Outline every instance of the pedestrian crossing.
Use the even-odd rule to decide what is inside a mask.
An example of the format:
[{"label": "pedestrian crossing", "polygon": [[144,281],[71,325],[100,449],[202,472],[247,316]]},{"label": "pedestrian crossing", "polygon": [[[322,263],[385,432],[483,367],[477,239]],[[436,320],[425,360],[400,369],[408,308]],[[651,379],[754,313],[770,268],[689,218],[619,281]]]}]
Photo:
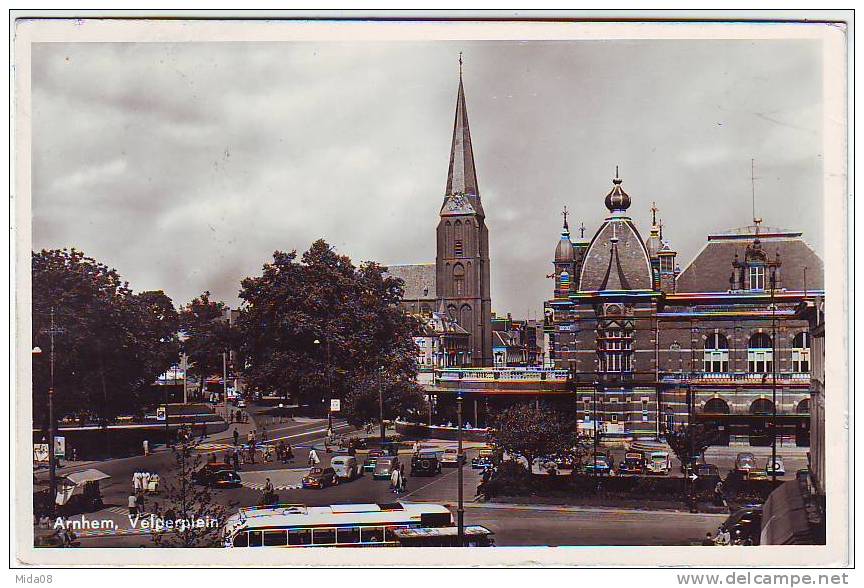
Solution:
[{"label": "pedestrian crossing", "polygon": [[205,442],[196,446],[196,450],[203,451],[223,451],[235,448],[236,446],[231,443],[217,442]]},{"label": "pedestrian crossing", "polygon": [[[260,491],[264,491],[265,482],[241,482],[244,487]],[[277,484],[274,484],[274,490],[296,490],[302,488],[302,484],[285,484],[281,485]]]},{"label": "pedestrian crossing", "polygon": [[129,512],[128,508],[120,506],[112,506],[104,508],[102,512],[108,512],[122,516],[126,516]]}]

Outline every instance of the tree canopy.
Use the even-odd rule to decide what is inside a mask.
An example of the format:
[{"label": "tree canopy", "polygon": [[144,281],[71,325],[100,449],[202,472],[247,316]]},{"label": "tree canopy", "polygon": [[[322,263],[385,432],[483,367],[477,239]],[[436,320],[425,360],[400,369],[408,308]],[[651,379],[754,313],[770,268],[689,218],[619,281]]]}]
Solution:
[{"label": "tree canopy", "polygon": [[490,437],[495,445],[512,455],[525,458],[530,466],[536,458],[552,456],[578,461],[584,454],[584,445],[577,432],[576,425],[572,418],[542,404],[538,407],[533,404],[523,403],[506,408],[495,417]]},{"label": "tree canopy", "polygon": [[148,401],[146,392],[156,379],[178,360],[178,316],[169,297],[161,291],[134,293],[116,271],[74,249],[34,251],[32,259],[33,344],[43,352],[33,355],[33,422],[47,425],[47,391],[50,384],[50,337],[48,333],[53,308],[55,328],[63,331],[55,335],[55,412],[58,417],[75,414],[107,419],[119,415],[139,412]]},{"label": "tree canopy", "polygon": [[683,425],[666,434],[667,443],[682,464],[688,464],[695,458],[703,454],[707,448],[717,441],[718,432],[715,426],[702,423],[697,423],[693,425]]},{"label": "tree canopy", "polygon": [[[347,256],[339,255],[324,240],[317,240],[299,259],[296,251],[288,253],[276,251],[271,262],[263,266],[261,275],[242,279],[240,297],[244,302],[238,323],[243,343],[244,373],[248,387],[262,393],[277,395],[324,408],[326,398],[345,398],[361,382],[373,380],[382,367],[392,381],[405,384],[416,378],[416,347],[411,336],[416,327],[414,319],[404,313],[399,306],[403,293],[402,281],[386,275],[384,267],[372,262],[366,262],[356,267]],[[354,395],[354,406],[365,406],[359,395]]]},{"label": "tree canopy", "polygon": [[238,343],[236,333],[224,316],[227,307],[223,302],[210,300],[210,291],[206,291],[181,308],[179,315],[180,327],[184,336],[181,346],[182,351],[187,354],[189,363],[188,371],[198,377],[200,386],[203,390],[204,380],[213,374],[222,372],[222,353],[236,348]]}]

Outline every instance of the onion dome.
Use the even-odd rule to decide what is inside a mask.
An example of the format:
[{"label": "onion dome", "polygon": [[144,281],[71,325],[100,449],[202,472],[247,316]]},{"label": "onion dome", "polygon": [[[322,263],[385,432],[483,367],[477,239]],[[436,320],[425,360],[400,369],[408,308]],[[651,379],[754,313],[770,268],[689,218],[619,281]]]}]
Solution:
[{"label": "onion dome", "polygon": [[567,263],[574,261],[575,255],[573,245],[570,239],[569,229],[566,218],[566,207],[565,209],[565,218],[563,228],[561,233],[561,237],[556,248],[554,260],[557,264],[558,262]]},{"label": "onion dome", "polygon": [[607,195],[605,199],[605,204],[610,212],[623,212],[628,209],[631,203],[631,198],[621,187],[622,179],[616,177],[613,181],[614,187]]}]

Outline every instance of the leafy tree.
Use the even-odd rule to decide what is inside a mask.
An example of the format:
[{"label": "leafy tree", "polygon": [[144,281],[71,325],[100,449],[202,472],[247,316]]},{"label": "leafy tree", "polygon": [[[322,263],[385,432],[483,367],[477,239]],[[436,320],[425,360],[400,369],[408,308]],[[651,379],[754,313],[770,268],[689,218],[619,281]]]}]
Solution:
[{"label": "leafy tree", "polygon": [[683,425],[666,434],[666,440],[670,447],[682,464],[687,464],[703,454],[707,448],[717,441],[718,433],[716,427],[707,425],[703,423],[697,423],[693,425]]},{"label": "leafy tree", "polygon": [[[385,275],[386,268],[369,261],[356,268],[347,256],[339,255],[324,240],[317,240],[299,259],[296,252],[275,252],[271,263],[264,264],[261,276],[245,278],[241,283],[240,298],[245,301],[238,323],[242,335],[246,383],[250,389],[278,395],[325,409],[326,398],[343,398],[358,386],[353,383],[367,381],[383,366],[389,379],[404,383],[416,378],[416,347],[412,338],[416,322],[398,306],[403,294],[403,281]],[[363,406],[358,397],[353,406]]]},{"label": "leafy tree", "polygon": [[175,465],[160,482],[162,486],[159,498],[154,499],[153,515],[166,523],[151,534],[151,540],[159,547],[215,547],[220,545],[220,532],[231,510],[238,505],[235,501],[225,506],[214,501],[208,486],[195,484],[194,473],[204,464],[201,454],[195,452],[196,440],[183,440],[172,448]]},{"label": "leafy tree", "polygon": [[118,415],[140,412],[150,401],[150,389],[155,379],[176,361],[178,351],[177,316],[170,299],[162,291],[134,293],[116,271],[74,249],[44,250],[32,254],[33,314],[32,334],[34,346],[38,346],[43,352],[33,357],[33,421],[47,427],[47,391],[50,384],[50,337],[48,333],[53,308],[55,326],[64,330],[55,336],[55,414],[59,417],[75,415],[107,421]]},{"label": "leafy tree", "polygon": [[380,417],[379,388],[383,402],[383,418],[388,421],[399,417],[417,422],[427,409],[423,388],[414,379],[405,379],[397,374],[396,380],[387,372],[379,374],[372,374],[358,380],[346,395],[344,411],[350,424],[359,426],[370,421],[378,421]]},{"label": "leafy tree", "polygon": [[525,458],[530,466],[536,458],[555,456],[577,462],[585,455],[585,446],[576,429],[576,424],[572,418],[543,405],[537,407],[533,404],[522,403],[508,407],[495,417],[490,439],[496,446],[514,456]]},{"label": "leafy tree", "polygon": [[235,333],[224,316],[227,307],[224,303],[211,300],[209,291],[205,291],[180,310],[180,327],[183,332],[182,351],[187,354],[189,362],[188,371],[198,377],[199,385],[199,395],[203,394],[206,377],[222,372],[222,353],[237,348],[237,343]]}]

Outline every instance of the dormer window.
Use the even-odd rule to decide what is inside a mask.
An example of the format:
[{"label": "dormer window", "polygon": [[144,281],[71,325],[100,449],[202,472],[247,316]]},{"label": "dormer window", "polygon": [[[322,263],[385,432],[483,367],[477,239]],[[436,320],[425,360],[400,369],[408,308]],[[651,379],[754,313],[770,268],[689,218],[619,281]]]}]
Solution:
[{"label": "dormer window", "polygon": [[765,290],[765,267],[761,265],[749,266],[749,290]]},{"label": "dormer window", "polygon": [[666,273],[672,273],[674,270],[673,264],[675,259],[672,256],[664,255],[660,257],[660,271]]}]

